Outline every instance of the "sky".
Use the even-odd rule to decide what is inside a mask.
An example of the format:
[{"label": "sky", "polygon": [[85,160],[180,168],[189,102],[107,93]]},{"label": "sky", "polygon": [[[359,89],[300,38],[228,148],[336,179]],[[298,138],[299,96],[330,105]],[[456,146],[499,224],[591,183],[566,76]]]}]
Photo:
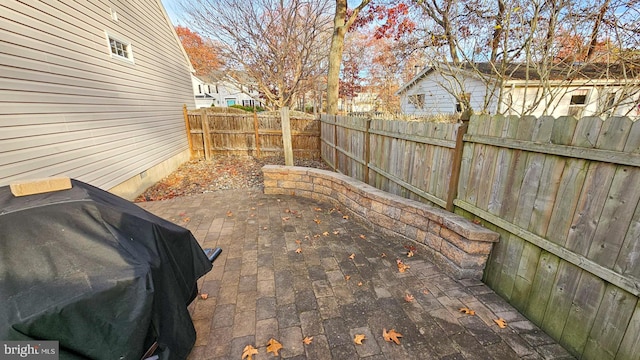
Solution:
[{"label": "sky", "polygon": [[178,2],[177,0],[161,0],[164,7],[172,22],[174,26],[182,23],[183,22],[179,21],[179,17]]}]

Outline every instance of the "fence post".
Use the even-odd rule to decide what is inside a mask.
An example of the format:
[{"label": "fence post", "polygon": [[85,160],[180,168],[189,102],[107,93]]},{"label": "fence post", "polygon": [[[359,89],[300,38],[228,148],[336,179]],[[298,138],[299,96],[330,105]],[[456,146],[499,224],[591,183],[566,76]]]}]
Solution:
[{"label": "fence post", "polygon": [[255,140],[256,153],[256,157],[259,158],[261,157],[260,151],[259,136],[259,124],[257,114],[254,107],[253,118],[254,122]]},{"label": "fence post", "polygon": [[281,116],[282,136],[284,152],[285,162],[285,166],[293,166],[293,151],[292,146],[291,131],[289,113],[289,108],[285,106],[281,108]]},{"label": "fence post", "polygon": [[338,154],[337,133],[337,115],[334,115],[334,123],[333,142],[334,152],[333,165],[334,171],[339,171],[338,168]]},{"label": "fence post", "polygon": [[205,157],[206,161],[211,159],[211,135],[209,127],[208,118],[206,108],[202,108],[200,111],[201,120],[202,126]]},{"label": "fence post", "polygon": [[187,108],[186,104],[183,104],[183,114],[185,122],[186,134],[187,136],[190,155],[190,160],[193,159],[194,155],[194,151],[192,142],[192,138]]},{"label": "fence post", "polygon": [[448,191],[446,202],[446,210],[452,212],[454,209],[454,201],[457,196],[460,173],[464,144],[463,138],[467,131],[468,127],[468,119],[463,119],[462,123],[457,130],[456,139],[456,145],[454,152],[451,175],[450,175]]},{"label": "fence post", "polygon": [[369,173],[370,151],[370,128],[372,119],[368,118],[366,121],[364,137],[365,135],[365,146],[364,150],[365,154],[364,163],[365,161],[364,174],[364,182],[368,184],[369,184]]}]

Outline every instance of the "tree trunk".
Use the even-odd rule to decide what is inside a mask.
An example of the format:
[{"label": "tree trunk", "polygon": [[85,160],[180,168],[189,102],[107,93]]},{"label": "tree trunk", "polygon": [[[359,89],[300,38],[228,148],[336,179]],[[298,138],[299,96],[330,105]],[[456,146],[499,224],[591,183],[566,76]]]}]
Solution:
[{"label": "tree trunk", "polygon": [[327,79],[327,114],[333,115],[337,113],[337,109],[339,93],[339,83],[340,69],[342,60],[342,56],[344,48],[344,40],[347,30],[353,23],[362,9],[369,4],[370,0],[362,0],[360,4],[355,8],[348,19],[346,18],[347,10],[347,0],[336,0],[335,14],[334,19],[334,27],[329,55],[329,59]]},{"label": "tree trunk", "polygon": [[336,5],[334,21],[334,28],[330,48],[327,81],[327,113],[333,115],[337,113],[337,109],[339,93],[339,78],[343,52],[344,48],[344,39],[346,31],[345,26],[345,22],[347,6],[346,0],[336,0]]}]

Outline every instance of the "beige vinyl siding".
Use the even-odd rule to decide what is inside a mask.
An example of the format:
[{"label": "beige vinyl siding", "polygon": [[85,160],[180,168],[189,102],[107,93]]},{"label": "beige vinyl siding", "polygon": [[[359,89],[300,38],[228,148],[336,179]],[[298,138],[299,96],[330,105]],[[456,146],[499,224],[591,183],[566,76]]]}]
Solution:
[{"label": "beige vinyl siding", "polygon": [[[160,0],[126,0],[66,2],[43,0],[38,2],[24,1],[0,2],[0,186],[15,180],[60,175],[70,176],[105,189],[111,188],[185,151],[188,147],[181,105],[194,106],[189,64],[161,7]],[[111,57],[107,35],[132,43],[133,62]],[[118,21],[111,20],[110,8],[116,10]]]}]

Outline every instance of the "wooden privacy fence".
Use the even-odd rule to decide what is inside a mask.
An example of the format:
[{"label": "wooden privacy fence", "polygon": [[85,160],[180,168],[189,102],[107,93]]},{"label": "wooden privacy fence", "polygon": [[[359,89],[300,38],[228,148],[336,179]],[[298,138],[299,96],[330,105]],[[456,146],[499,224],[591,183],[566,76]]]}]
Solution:
[{"label": "wooden privacy fence", "polygon": [[455,188],[456,183],[450,183],[458,177],[450,175],[460,169],[454,160],[462,155],[462,147],[455,144],[462,141],[457,136],[462,124],[405,121],[373,120],[360,117],[330,116],[322,116],[322,133],[321,150],[323,159],[337,171],[358,179],[383,190],[412,199],[424,200],[445,208],[453,209],[453,201],[449,189]]},{"label": "wooden privacy fence", "polygon": [[[241,113],[224,113],[206,108],[194,110],[185,109],[185,118],[192,158],[203,158],[207,159],[217,155],[249,155],[258,157],[265,156],[282,156],[284,152],[282,136],[282,121],[280,115],[271,113],[266,115],[245,112]],[[308,117],[291,116],[289,117],[293,152],[295,157],[306,158],[320,158],[320,124],[319,119]]]},{"label": "wooden privacy fence", "polygon": [[484,273],[486,283],[576,356],[585,359],[637,359],[640,352],[640,157],[640,121],[634,123],[627,118],[584,118],[577,120],[572,118],[479,116],[472,117],[465,135],[464,125],[356,119],[324,116],[322,120],[322,157],[339,171],[387,191],[446,207],[452,202],[456,213],[481,221],[486,227],[501,233],[500,242],[495,245]]}]

